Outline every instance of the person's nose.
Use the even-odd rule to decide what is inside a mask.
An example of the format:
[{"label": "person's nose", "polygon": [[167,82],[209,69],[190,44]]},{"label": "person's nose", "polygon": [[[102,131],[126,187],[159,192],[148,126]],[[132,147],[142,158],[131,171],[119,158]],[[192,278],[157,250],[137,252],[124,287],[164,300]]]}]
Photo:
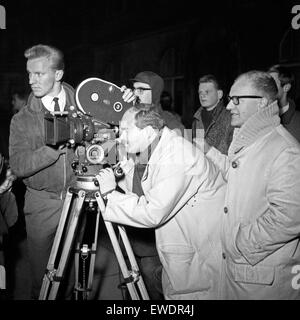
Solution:
[{"label": "person's nose", "polygon": [[232,110],[235,106],[231,100],[230,100],[227,105],[226,108],[228,110]]},{"label": "person's nose", "polygon": [[35,83],[36,83],[36,81],[37,77],[33,74],[29,74],[29,84],[31,85]]},{"label": "person's nose", "polygon": [[140,91],[141,90],[135,90],[134,92],[135,96],[137,96],[140,100],[141,95],[142,95]]}]

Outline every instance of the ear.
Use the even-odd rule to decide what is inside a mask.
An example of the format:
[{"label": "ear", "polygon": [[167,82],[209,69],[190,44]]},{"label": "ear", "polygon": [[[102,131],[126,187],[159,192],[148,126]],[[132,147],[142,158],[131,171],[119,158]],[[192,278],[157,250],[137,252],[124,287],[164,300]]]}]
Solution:
[{"label": "ear", "polygon": [[219,100],[222,99],[223,95],[223,90],[217,90]]},{"label": "ear", "polygon": [[61,81],[63,76],[64,72],[63,70],[56,70],[55,73],[55,80],[57,81]]},{"label": "ear", "polygon": [[267,105],[268,107],[268,99],[265,97],[261,98],[261,99],[258,105],[258,109],[262,109],[266,107]]},{"label": "ear", "polygon": [[291,85],[289,82],[287,85],[286,83],[283,87],[283,91],[286,93],[291,89]]}]

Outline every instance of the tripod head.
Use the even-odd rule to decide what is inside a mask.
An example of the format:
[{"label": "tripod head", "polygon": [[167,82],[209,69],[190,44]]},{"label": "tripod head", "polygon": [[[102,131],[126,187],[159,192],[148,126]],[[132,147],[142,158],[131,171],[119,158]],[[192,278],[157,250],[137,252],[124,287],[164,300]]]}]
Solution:
[{"label": "tripod head", "polygon": [[76,177],[76,188],[81,189],[88,191],[99,191],[99,185],[98,181],[95,177],[101,169],[111,167],[117,180],[123,177],[124,173],[119,163],[115,164],[116,165],[111,165],[107,163],[101,164],[89,164],[86,160],[82,161],[76,160],[72,163],[72,169],[74,170]]}]

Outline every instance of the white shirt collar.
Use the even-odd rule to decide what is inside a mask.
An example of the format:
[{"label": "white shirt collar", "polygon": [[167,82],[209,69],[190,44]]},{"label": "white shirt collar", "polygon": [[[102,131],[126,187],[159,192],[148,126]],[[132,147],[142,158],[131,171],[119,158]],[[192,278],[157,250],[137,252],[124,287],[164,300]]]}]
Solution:
[{"label": "white shirt collar", "polygon": [[[54,102],[53,100],[54,96],[46,95],[41,99],[43,104],[48,111],[53,112],[54,110]],[[60,107],[60,111],[63,112],[65,107],[66,101],[66,94],[64,89],[62,85],[60,93],[57,96],[59,100],[58,99],[58,103]]]}]

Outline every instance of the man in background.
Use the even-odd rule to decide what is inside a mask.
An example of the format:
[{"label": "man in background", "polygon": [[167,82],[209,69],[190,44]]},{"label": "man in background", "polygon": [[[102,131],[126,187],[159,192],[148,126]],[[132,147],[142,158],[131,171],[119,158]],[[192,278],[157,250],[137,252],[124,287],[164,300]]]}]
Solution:
[{"label": "man in background", "polygon": [[29,96],[29,92],[28,92],[24,89],[15,89],[12,93],[12,113],[14,114],[20,111],[26,104]]},{"label": "man in background", "polygon": [[[182,123],[176,117],[170,116],[170,112],[162,108],[161,102],[161,98],[164,88],[164,80],[157,74],[151,71],[144,71],[139,73],[131,80],[133,87],[132,89],[133,93],[137,98],[137,102],[146,104],[150,104],[154,108],[161,114],[166,124],[166,126],[173,130],[174,129],[183,136],[184,134],[184,127]],[[123,85],[122,90],[127,89]],[[127,92],[124,96],[127,97]],[[130,98],[130,91],[128,93]]]},{"label": "man in background", "polygon": [[203,75],[199,80],[199,84],[198,88],[199,100],[201,105],[194,115],[194,119],[192,125],[192,140],[197,143],[197,139],[204,138],[207,143],[219,150],[222,154],[227,154],[229,146],[231,142],[233,134],[233,129],[230,124],[230,112],[225,107],[222,100],[223,96],[223,91],[218,81],[214,75]]},{"label": "man in background", "polygon": [[268,71],[275,81],[277,86],[278,92],[278,97],[279,113],[281,122],[286,129],[300,142],[300,112],[296,109],[296,105],[294,101],[290,96],[290,93],[295,80],[294,76],[288,68],[283,66],[277,65],[273,65]]}]

